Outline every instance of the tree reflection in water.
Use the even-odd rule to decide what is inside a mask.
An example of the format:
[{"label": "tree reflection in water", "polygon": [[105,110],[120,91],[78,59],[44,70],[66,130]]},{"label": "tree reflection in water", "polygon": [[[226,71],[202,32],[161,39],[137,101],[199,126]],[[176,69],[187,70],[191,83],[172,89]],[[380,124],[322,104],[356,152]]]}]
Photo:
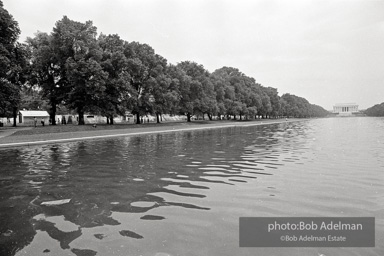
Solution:
[{"label": "tree reflection in water", "polygon": [[[129,137],[117,139],[79,142],[4,150],[1,155],[2,162],[1,195],[1,255],[12,255],[32,242],[38,231],[44,231],[52,238],[58,241],[62,249],[70,249],[70,243],[82,235],[82,229],[108,225],[119,226],[120,222],[112,217],[112,212],[143,213],[142,220],[163,220],[165,216],[145,215],[147,211],[159,207],[176,206],[190,209],[209,210],[209,208],[186,202],[168,202],[161,197],[152,194],[162,192],[192,198],[203,199],[205,195],[199,192],[210,188],[202,184],[216,183],[232,185],[226,180],[212,180],[202,177],[202,172],[192,167],[186,167],[186,162],[205,151],[214,150],[217,137],[221,138],[223,134],[204,131],[197,135],[192,132],[169,134],[162,134],[138,137]],[[61,205],[45,206],[41,203],[61,199],[71,199],[69,203]],[[78,228],[68,231],[60,230],[57,226],[65,221],[74,224]],[[192,144],[203,134],[214,135],[204,144]],[[132,231],[127,230],[119,232],[123,236],[143,237]],[[186,193],[169,188],[176,187],[193,189],[194,193]],[[137,201],[154,203],[146,207],[132,205]],[[52,222],[51,216],[63,216],[63,220]],[[97,234],[97,239],[103,239],[103,234]],[[179,178],[178,175],[187,177],[188,179]],[[73,253],[78,254],[77,250],[72,248]]]}]

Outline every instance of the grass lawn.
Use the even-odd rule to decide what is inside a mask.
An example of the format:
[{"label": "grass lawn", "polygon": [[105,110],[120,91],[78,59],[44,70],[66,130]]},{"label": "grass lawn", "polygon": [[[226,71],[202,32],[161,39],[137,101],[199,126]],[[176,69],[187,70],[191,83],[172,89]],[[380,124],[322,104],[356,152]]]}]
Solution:
[{"label": "grass lawn", "polygon": [[56,126],[51,125],[32,127],[30,129],[20,130],[15,132],[10,136],[31,135],[41,134],[60,133],[72,132],[87,131],[103,130],[124,129],[131,129],[144,128],[142,129],[153,127],[165,126],[184,125],[197,125],[213,123],[223,122],[229,122],[227,121],[206,121],[194,121],[192,122],[180,121],[157,123],[132,124],[116,124],[112,125],[102,124],[98,124],[94,128],[92,124],[80,125],[54,125]]}]

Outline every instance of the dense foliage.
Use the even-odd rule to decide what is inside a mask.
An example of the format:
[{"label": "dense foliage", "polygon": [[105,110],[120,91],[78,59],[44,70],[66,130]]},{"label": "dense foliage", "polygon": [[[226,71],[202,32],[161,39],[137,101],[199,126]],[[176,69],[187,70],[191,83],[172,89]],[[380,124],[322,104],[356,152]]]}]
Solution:
[{"label": "dense foliage", "polygon": [[384,102],[380,104],[377,104],[367,109],[366,109],[364,113],[368,116],[384,116]]},{"label": "dense foliage", "polygon": [[20,31],[18,24],[8,12],[8,11],[4,9],[2,1],[0,0],[0,116],[8,116],[15,115],[20,101],[20,96],[21,84],[25,83],[24,72],[27,66],[26,59],[27,52],[23,45],[19,44],[17,41]]},{"label": "dense foliage", "polygon": [[281,109],[280,114],[284,116],[288,116],[300,118],[305,117],[324,117],[326,116],[330,113],[321,107],[313,104],[311,104],[305,99],[304,98],[289,94],[284,94],[280,99],[281,105]]},{"label": "dense foliage", "polygon": [[[19,32],[17,24],[1,5],[1,46],[0,73],[1,77],[0,102],[0,110],[3,115],[10,109],[19,107],[46,108],[49,112],[53,124],[55,124],[55,115],[61,109],[75,111],[78,115],[80,124],[84,124],[84,113],[104,115],[112,125],[115,115],[124,115],[128,111],[135,115],[138,124],[142,116],[149,114],[156,115],[159,123],[161,114],[185,114],[189,122],[194,115],[206,116],[211,120],[214,116],[221,118],[248,119],[258,117],[266,118],[286,116],[299,117],[314,117],[324,116],[328,113],[323,108],[311,104],[303,98],[288,94],[280,97],[276,88],[262,86],[253,78],[247,76],[234,67],[223,67],[211,73],[198,63],[186,61],[174,65],[168,64],[165,58],[155,53],[154,49],[146,44],[125,41],[117,35],[97,35],[97,29],[90,20],[84,23],[71,20],[65,16],[58,21],[50,34],[39,32],[32,38],[28,38],[25,45],[15,43]],[[22,70],[26,79],[18,79]],[[20,83],[25,84],[21,90]],[[20,102],[20,94],[24,99]]]}]

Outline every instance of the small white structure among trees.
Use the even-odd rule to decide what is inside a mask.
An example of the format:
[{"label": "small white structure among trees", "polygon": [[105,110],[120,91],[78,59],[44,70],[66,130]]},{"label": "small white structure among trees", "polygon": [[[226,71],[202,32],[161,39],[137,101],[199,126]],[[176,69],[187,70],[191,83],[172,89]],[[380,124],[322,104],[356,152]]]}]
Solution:
[{"label": "small white structure among trees", "polygon": [[34,119],[36,116],[37,122],[37,124],[40,125],[42,120],[44,120],[44,122],[47,126],[49,123],[49,115],[47,111],[41,111],[33,110],[35,111],[24,110],[20,110],[18,114],[18,124],[23,125],[30,126],[34,125]]}]

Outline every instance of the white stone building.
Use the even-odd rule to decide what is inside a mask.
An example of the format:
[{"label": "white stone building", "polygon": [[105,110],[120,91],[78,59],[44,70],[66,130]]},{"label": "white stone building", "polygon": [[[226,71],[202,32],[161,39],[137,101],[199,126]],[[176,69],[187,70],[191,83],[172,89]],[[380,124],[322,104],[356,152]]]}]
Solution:
[{"label": "white stone building", "polygon": [[359,112],[358,107],[358,105],[354,103],[340,103],[333,106],[333,113],[338,115],[341,116],[350,116],[354,114]]}]

